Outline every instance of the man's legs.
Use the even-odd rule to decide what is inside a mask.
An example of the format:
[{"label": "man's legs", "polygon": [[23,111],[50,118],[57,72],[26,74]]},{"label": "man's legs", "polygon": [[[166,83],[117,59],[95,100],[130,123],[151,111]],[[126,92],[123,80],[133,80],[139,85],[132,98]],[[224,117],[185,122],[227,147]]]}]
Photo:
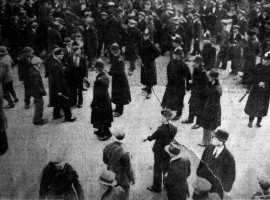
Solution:
[{"label": "man's legs", "polygon": [[80,107],[83,103],[83,88],[82,87],[84,86],[82,86],[77,89],[78,93],[78,104]]},{"label": "man's legs", "polygon": [[163,161],[161,157],[160,159],[160,155],[158,155],[154,154],[154,168],[153,172],[154,177],[152,189],[156,190],[157,191],[161,191],[162,189],[162,163]]},{"label": "man's legs", "polygon": [[34,125],[36,123],[39,123],[43,121],[43,112],[44,102],[42,97],[36,97],[35,99],[34,97],[35,109],[34,114],[33,121]]},{"label": "man's legs", "polygon": [[54,106],[53,111],[53,118],[56,119],[60,118],[61,117],[60,108],[59,106]]},{"label": "man's legs", "polygon": [[3,83],[3,87],[4,97],[7,102],[8,100],[8,106],[5,108],[13,108],[14,106],[14,104],[11,98],[9,88],[9,83]]}]

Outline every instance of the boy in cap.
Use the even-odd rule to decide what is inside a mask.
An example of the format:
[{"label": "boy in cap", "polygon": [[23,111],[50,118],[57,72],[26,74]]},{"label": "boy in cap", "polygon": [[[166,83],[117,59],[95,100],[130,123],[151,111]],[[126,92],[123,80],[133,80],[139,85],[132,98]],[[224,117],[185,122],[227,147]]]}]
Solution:
[{"label": "boy in cap", "polygon": [[230,151],[226,148],[225,143],[228,140],[229,134],[225,131],[219,128],[215,133],[215,134],[211,141],[211,144],[206,147],[204,151],[199,165],[197,169],[197,176],[204,178],[210,182],[212,186],[210,192],[218,193],[221,199],[223,198],[225,192],[227,193],[231,191],[236,176],[235,161]]},{"label": "boy in cap", "polygon": [[172,144],[165,146],[165,150],[170,156],[169,166],[168,171],[165,175],[163,182],[165,187],[167,191],[167,194],[168,200],[186,200],[189,196],[189,191],[187,179],[190,175],[191,171],[190,165],[191,166],[190,160],[188,158],[181,155],[181,147],[180,145],[176,145],[171,143]]},{"label": "boy in cap", "polygon": [[35,109],[33,120],[34,125],[43,125],[47,123],[48,121],[47,119],[43,119],[43,109],[44,105],[43,96],[46,96],[46,91],[45,91],[41,75],[39,70],[40,70],[42,62],[42,60],[38,57],[33,57],[31,60],[32,67],[29,68],[29,82],[31,83],[30,88],[30,95],[34,97]]},{"label": "boy in cap", "polygon": [[166,152],[164,148],[167,145],[174,140],[174,138],[177,132],[177,127],[171,124],[171,120],[173,116],[172,111],[168,109],[165,109],[161,111],[162,119],[162,125],[150,136],[149,136],[143,140],[144,141],[142,142],[155,140],[155,143],[152,150],[153,150],[154,156],[154,177],[153,184],[151,187],[147,187],[148,191],[160,193],[162,190],[162,173],[163,175],[167,172],[169,163],[170,157]]}]

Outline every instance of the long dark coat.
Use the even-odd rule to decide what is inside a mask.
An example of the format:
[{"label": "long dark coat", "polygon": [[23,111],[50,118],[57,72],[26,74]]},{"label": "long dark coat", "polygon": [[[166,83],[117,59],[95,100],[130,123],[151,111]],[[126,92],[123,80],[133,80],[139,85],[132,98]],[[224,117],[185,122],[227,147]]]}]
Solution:
[{"label": "long dark coat", "polygon": [[[184,200],[188,198],[185,197],[189,197],[189,191],[188,186],[187,179],[190,175],[191,171],[190,166],[191,164],[188,158],[181,157],[179,158],[171,161],[169,165],[168,175],[164,179],[164,187],[166,188],[168,197],[172,196],[173,198],[172,199]],[[178,195],[178,198],[174,198],[177,197]]]},{"label": "long dark coat", "polygon": [[[253,74],[253,79],[250,94],[245,107],[245,113],[250,116],[257,117],[263,117],[267,115],[268,111],[270,95],[270,70],[269,66],[261,65],[263,64],[258,64],[255,68]],[[259,82],[264,82],[265,84],[265,88],[259,87]]]},{"label": "long dark coat", "polygon": [[185,83],[189,81],[191,78],[191,74],[189,69],[187,65],[181,60],[174,60],[170,61],[167,67],[167,73],[168,81],[162,102],[162,107],[170,109],[174,111],[176,110],[176,111],[182,108],[183,106],[183,101],[185,94]]},{"label": "long dark coat", "polygon": [[90,26],[91,27],[86,28],[84,34],[84,43],[85,41],[84,48],[85,54],[91,59],[97,55],[97,47],[98,43],[97,38],[97,33],[94,27]]},{"label": "long dark coat", "polygon": [[110,80],[108,76],[105,72],[101,72],[103,73],[98,74],[95,81],[94,86],[93,96],[93,100],[91,104],[92,111],[91,122],[92,123],[94,128],[98,128],[99,129],[106,126],[111,128],[111,122],[113,122],[113,115],[112,111],[111,100],[108,90]]},{"label": "long dark coat", "polygon": [[29,92],[34,98],[38,98],[44,96],[46,96],[46,91],[45,91],[41,75],[39,71],[34,67],[30,67],[29,70],[29,80],[31,83],[30,91]]},{"label": "long dark coat", "polygon": [[106,45],[110,45],[116,42],[119,46],[123,46],[123,41],[122,41],[124,38],[124,30],[123,26],[124,22],[123,19],[117,16],[113,17],[110,17],[108,23],[108,33],[105,40]]},{"label": "long dark coat", "polygon": [[128,28],[127,30],[126,47],[125,52],[125,56],[126,60],[130,60],[137,59],[137,55],[139,46],[141,43],[142,39],[141,32],[138,28],[134,27],[135,28]]},{"label": "long dark coat", "polygon": [[112,65],[110,69],[109,75],[113,76],[112,77],[112,95],[111,100],[114,104],[118,104],[125,105],[132,101],[131,100],[130,89],[127,77],[125,71],[125,66],[124,62],[120,56],[119,56],[112,58]]},{"label": "long dark coat", "polygon": [[141,66],[141,84],[146,85],[150,85],[152,86],[157,84],[157,79],[156,66],[155,59],[160,55],[160,51],[159,50],[155,45],[154,43],[149,40],[145,40],[147,41],[143,41],[141,47],[139,51],[139,54],[141,58],[143,66]]},{"label": "long dark coat", "polygon": [[[44,169],[40,185],[39,195],[39,199],[48,199],[77,200],[83,200],[85,199],[83,190],[81,185],[79,181],[79,178],[76,171],[74,170],[72,166],[67,163],[65,164],[63,172],[57,172],[56,168],[52,162],[50,162]],[[78,194],[78,199],[77,197]]]},{"label": "long dark coat", "polygon": [[230,192],[232,188],[236,176],[235,161],[232,155],[227,149],[226,146],[217,158],[213,155],[213,152],[215,148],[216,147],[212,145],[208,145],[205,149],[202,156],[201,161],[197,169],[197,176],[204,178],[209,181],[212,185],[210,192],[215,193],[215,192],[219,194],[222,199],[223,195],[223,191],[228,192]]},{"label": "long dark coat", "polygon": [[69,89],[66,79],[65,73],[63,68],[62,63],[55,59],[51,62],[51,70],[50,75],[51,73],[51,102],[50,102],[53,107],[56,106],[62,106],[63,104],[62,99],[63,98],[59,97],[58,93],[62,93],[62,95],[67,96],[65,97],[71,98],[70,90]]},{"label": "long dark coat", "polygon": [[208,71],[212,69],[215,65],[216,57],[216,51],[215,47],[213,47],[211,43],[207,44],[206,44],[203,46],[202,55],[205,69]]},{"label": "long dark coat", "polygon": [[221,110],[220,99],[222,95],[222,90],[221,86],[217,80],[215,83],[211,85],[208,92],[202,116],[202,122],[201,126],[205,129],[210,130],[214,130],[219,126],[221,125]]},{"label": "long dark coat", "polygon": [[193,74],[192,77],[193,80],[192,85],[191,96],[189,100],[189,110],[191,115],[197,116],[197,118],[201,116],[203,112],[205,103],[208,86],[208,78],[205,71],[200,67],[201,68],[194,68]]}]

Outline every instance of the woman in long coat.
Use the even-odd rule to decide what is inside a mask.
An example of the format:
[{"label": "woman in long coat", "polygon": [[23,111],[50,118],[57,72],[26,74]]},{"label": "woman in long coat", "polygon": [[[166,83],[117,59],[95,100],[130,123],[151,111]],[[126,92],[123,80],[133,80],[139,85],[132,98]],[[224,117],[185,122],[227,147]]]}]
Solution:
[{"label": "woman in long coat", "polygon": [[121,51],[118,44],[117,45],[116,43],[111,46],[111,50],[113,57],[111,61],[112,61],[112,65],[110,69],[109,75],[113,76],[112,77],[112,95],[111,100],[115,105],[116,103],[116,108],[115,110],[116,112],[114,116],[117,117],[121,116],[123,114],[124,106],[125,105],[129,104],[131,100],[130,90],[128,80],[125,71],[125,66],[124,62],[120,56]]},{"label": "woman in long coat", "polygon": [[92,112],[91,119],[91,123],[92,123],[94,128],[99,130],[95,131],[95,133],[99,138],[101,141],[109,139],[112,135],[109,129],[113,120],[111,101],[111,99],[108,91],[109,85],[109,77],[105,71],[104,70],[104,65],[101,61],[97,61],[95,65],[98,74],[95,81],[94,86],[93,96],[93,100],[91,104]]},{"label": "woman in long coat", "polygon": [[156,66],[155,59],[160,55],[160,51],[159,50],[155,45],[149,38],[150,37],[150,33],[149,29],[145,29],[145,31],[143,34],[144,41],[142,43],[141,47],[139,51],[139,54],[141,58],[142,63],[141,70],[141,84],[146,86],[146,87],[142,89],[147,91],[147,94],[146,99],[149,99],[151,96],[152,91],[151,91],[153,86],[157,84],[157,79]]},{"label": "woman in long coat", "polygon": [[267,62],[264,57],[263,63],[258,64],[255,68],[253,74],[253,78],[252,85],[250,90],[250,94],[248,99],[244,110],[247,115],[249,115],[249,120],[248,127],[252,127],[252,123],[255,117],[257,117],[257,127],[261,127],[261,125],[262,117],[266,116],[268,112],[270,96],[270,68],[269,59]]},{"label": "woman in long coat", "polygon": [[210,82],[210,86],[208,91],[206,100],[202,116],[201,125],[203,128],[203,139],[202,143],[198,144],[201,146],[206,146],[210,143],[211,137],[212,132],[218,127],[221,125],[221,110],[220,99],[222,95],[222,88],[218,80],[219,74],[216,70],[212,69],[208,74],[208,77]]}]

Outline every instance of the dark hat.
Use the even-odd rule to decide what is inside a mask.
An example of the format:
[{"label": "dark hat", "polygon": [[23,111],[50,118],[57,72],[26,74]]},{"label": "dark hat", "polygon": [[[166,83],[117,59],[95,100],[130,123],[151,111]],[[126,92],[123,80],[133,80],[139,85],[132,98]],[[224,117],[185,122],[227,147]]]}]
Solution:
[{"label": "dark hat", "polygon": [[200,195],[210,191],[211,187],[212,187],[211,183],[207,180],[203,178],[199,177],[198,176],[196,182],[192,185],[194,189],[194,193]]},{"label": "dark hat", "polygon": [[95,64],[95,68],[100,69],[104,69],[104,65],[102,61],[103,60],[97,60]]},{"label": "dark hat", "polygon": [[75,52],[80,49],[80,46],[76,45],[72,47],[72,50]]},{"label": "dark hat", "polygon": [[176,34],[177,35],[173,36],[172,37],[173,42],[178,44],[182,45],[183,43],[182,37],[180,35]]},{"label": "dark hat", "polygon": [[110,48],[110,51],[120,51],[120,48],[118,44],[117,43],[113,43]]},{"label": "dark hat", "polygon": [[148,28],[147,27],[143,33],[144,36],[149,36],[150,34],[150,32]]},{"label": "dark hat", "polygon": [[198,63],[202,63],[203,61],[203,57],[199,55],[195,57],[193,61],[193,62]]},{"label": "dark hat", "polygon": [[65,37],[64,39],[64,43],[67,44],[72,42],[71,38],[69,37]]},{"label": "dark hat", "polygon": [[123,131],[119,131],[119,132],[114,133],[114,137],[115,136],[117,140],[123,140],[125,136],[125,133]]},{"label": "dark hat", "polygon": [[211,69],[209,73],[208,71],[208,76],[212,77],[210,78],[218,79],[219,77],[219,72],[215,69]]},{"label": "dark hat", "polygon": [[144,17],[146,16],[144,12],[143,13],[142,11],[137,14],[140,15]]},{"label": "dark hat", "polygon": [[177,55],[181,55],[180,56],[183,54],[183,50],[181,46],[176,48],[175,48],[173,53]]},{"label": "dark hat", "polygon": [[154,15],[149,15],[147,19],[148,21],[152,21],[154,19],[153,16]]},{"label": "dark hat", "polygon": [[24,54],[34,52],[34,50],[30,47],[26,47],[22,50],[22,54],[23,52]]},{"label": "dark hat", "polygon": [[232,28],[235,28],[240,29],[240,26],[238,25],[233,25]]},{"label": "dark hat", "polygon": [[75,38],[82,37],[81,33],[77,32],[77,34],[76,32],[74,36]]},{"label": "dark hat", "polygon": [[170,144],[170,145],[165,146],[165,151],[172,157],[179,155],[181,150],[180,151],[180,147],[175,145],[171,143]]},{"label": "dark hat", "polygon": [[123,8],[119,7],[118,7],[114,10],[118,13],[123,13],[124,12]]},{"label": "dark hat", "polygon": [[163,109],[161,112],[161,114],[165,117],[169,119],[171,119],[173,115],[172,111],[169,109]]},{"label": "dark hat", "polygon": [[57,48],[53,50],[54,55],[58,55],[63,54],[63,52],[61,48]]},{"label": "dark hat", "polygon": [[250,29],[249,28],[247,32],[249,36],[250,35],[253,36],[251,35],[256,35],[258,33],[258,29],[254,27]]},{"label": "dark hat", "polygon": [[0,46],[0,55],[4,55],[9,53],[8,52],[5,46]]},{"label": "dark hat", "polygon": [[203,36],[203,40],[210,40],[211,39],[211,35],[209,31],[206,31]]},{"label": "dark hat", "polygon": [[229,133],[224,130],[220,129],[219,129],[215,132],[215,136],[213,137],[215,137],[219,140],[224,142],[228,140],[229,134]]},{"label": "dark hat", "polygon": [[31,64],[34,65],[36,65],[40,63],[42,63],[42,59],[40,59],[40,58],[35,56],[35,58],[34,56],[31,60]]}]

